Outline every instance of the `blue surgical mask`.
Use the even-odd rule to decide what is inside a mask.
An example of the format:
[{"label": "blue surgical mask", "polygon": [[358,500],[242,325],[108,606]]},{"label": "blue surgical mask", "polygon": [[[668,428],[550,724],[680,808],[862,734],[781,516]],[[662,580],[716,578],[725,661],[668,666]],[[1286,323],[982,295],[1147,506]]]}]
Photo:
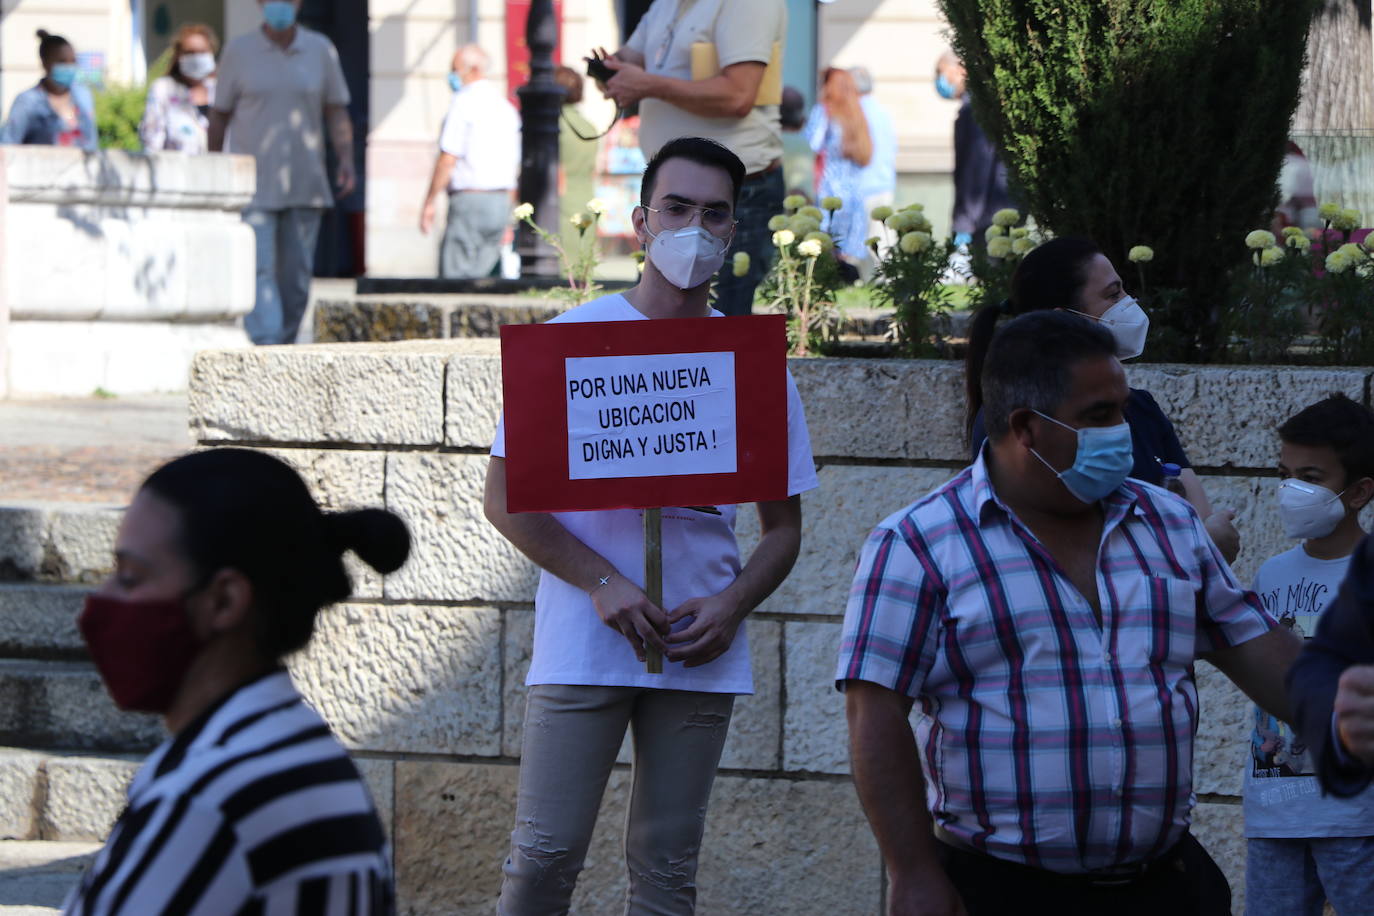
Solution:
[{"label": "blue surgical mask", "polygon": [[953,84],[942,72],[936,75],[935,86],[937,92],[943,99],[952,100],[957,97],[957,92]]},{"label": "blue surgical mask", "polygon": [[297,13],[294,4],[285,0],[268,0],[263,6],[263,18],[268,27],[276,31],[284,31],[295,25]]},{"label": "blue surgical mask", "polygon": [[461,79],[457,73],[450,71],[447,77],[447,81],[450,88],[453,92],[457,92],[462,88],[463,84]]},{"label": "blue surgical mask", "polygon": [[49,78],[54,84],[63,88],[70,88],[75,81],[78,74],[77,64],[69,63],[54,64],[49,74]]},{"label": "blue surgical mask", "polygon": [[1063,471],[1057,471],[1034,448],[1030,451],[1062,481],[1071,494],[1084,503],[1093,504],[1116,490],[1127,478],[1134,462],[1132,438],[1129,425],[1125,423],[1110,427],[1096,427],[1074,428],[1036,410],[1039,416],[1076,433],[1078,442],[1075,460],[1071,467]]}]

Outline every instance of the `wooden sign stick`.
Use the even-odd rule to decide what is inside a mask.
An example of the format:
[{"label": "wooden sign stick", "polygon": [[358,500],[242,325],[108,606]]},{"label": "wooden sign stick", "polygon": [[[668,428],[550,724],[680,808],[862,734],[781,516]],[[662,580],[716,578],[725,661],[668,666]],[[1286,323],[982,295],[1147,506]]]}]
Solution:
[{"label": "wooden sign stick", "polygon": [[[662,531],[661,508],[647,508],[643,512],[645,540],[645,594],[655,606],[662,608],[663,602]],[[654,647],[645,643],[645,671],[651,674],[661,674],[663,670],[662,654]]]}]

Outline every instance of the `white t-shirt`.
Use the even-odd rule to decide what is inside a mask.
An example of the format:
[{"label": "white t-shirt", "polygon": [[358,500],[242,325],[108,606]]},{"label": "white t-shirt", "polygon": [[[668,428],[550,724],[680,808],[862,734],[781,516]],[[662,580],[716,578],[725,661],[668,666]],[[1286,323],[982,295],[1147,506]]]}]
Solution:
[{"label": "white t-shirt", "polygon": [[[715,43],[720,68],[743,62],[769,63],[775,42],[781,47],[786,41],[786,6],[783,0],[655,0],[625,44],[644,55],[647,72],[683,80],[692,80],[691,47],[696,42]],[[747,175],[760,171],[783,154],[778,105],[755,106],[742,118],[715,118],[699,116],[655,97],[640,101],[640,139],[645,158],[650,158],[669,140],[684,136],[708,137],[725,145],[743,161]]]},{"label": "white t-shirt", "polygon": [[468,84],[455,92],[444,120],[439,143],[440,151],[458,157],[449,179],[449,191],[476,190],[508,190],[516,187],[521,158],[521,127],[519,114],[493,82],[484,79]]},{"label": "white t-shirt", "polygon": [[[664,658],[663,674],[648,674],[622,634],[607,627],[597,614],[589,594],[543,570],[535,601],[536,612],[533,657],[526,685],[549,684],[647,687],[717,693],[750,694],[753,688],[746,624],[742,624],[731,647],[715,661],[690,669]],[[671,610],[692,597],[713,596],[737,578],[741,565],[734,532],[736,506],[724,504],[716,515],[685,508],[663,509],[664,609]],[[553,516],[581,541],[606,558],[626,578],[643,587],[644,555],[642,509],[558,513]],[[818,486],[802,403],[789,371],[787,379],[788,417],[789,497]],[[552,319],[550,323],[568,322],[648,320],[621,295],[613,294],[593,300]],[[498,427],[491,455],[505,457],[504,425]],[[691,620],[682,620],[675,629],[686,628]]]},{"label": "white t-shirt", "polygon": [[[1348,837],[1374,835],[1374,787],[1348,799],[1322,795],[1315,773],[1315,761],[1293,729],[1257,707],[1253,707],[1254,727],[1246,760],[1243,796],[1246,837],[1259,838]],[[1336,594],[1349,566],[1349,557],[1332,560],[1314,559],[1301,544],[1264,562],[1253,585],[1271,615],[1306,639],[1314,634],[1318,618]]]}]

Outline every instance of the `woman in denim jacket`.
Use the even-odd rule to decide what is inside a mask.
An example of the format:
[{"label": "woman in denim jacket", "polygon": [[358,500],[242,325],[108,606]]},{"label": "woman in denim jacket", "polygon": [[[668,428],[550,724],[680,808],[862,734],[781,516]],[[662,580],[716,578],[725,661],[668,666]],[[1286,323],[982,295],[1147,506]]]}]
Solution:
[{"label": "woman in denim jacket", "polygon": [[76,84],[77,68],[74,47],[65,39],[40,29],[37,34],[40,40],[39,53],[45,76],[37,85],[18,95],[4,124],[0,128],[0,143],[72,146],[92,152],[98,148],[92,96],[85,86]]}]

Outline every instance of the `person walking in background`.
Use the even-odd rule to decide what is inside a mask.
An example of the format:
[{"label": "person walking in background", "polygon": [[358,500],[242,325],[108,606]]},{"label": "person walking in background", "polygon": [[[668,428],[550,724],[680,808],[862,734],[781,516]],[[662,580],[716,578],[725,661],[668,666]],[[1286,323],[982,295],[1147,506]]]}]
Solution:
[{"label": "person walking in background", "polygon": [[599,132],[582,114],[577,106],[583,99],[585,77],[572,68],[561,65],[555,68],[554,79],[565,91],[559,136],[560,178],[559,190],[562,240],[566,251],[573,252],[581,245],[592,243],[593,237],[581,231],[569,221],[571,216],[583,209],[596,194],[598,143],[597,136]]},{"label": "person walking in background", "polygon": [[520,117],[500,88],[486,78],[491,59],[478,45],[468,44],[455,53],[448,82],[454,93],[439,136],[439,151],[421,210],[420,230],[427,235],[434,226],[436,201],[446,188],[448,193],[447,221],[440,248],[439,277],[457,279],[487,277],[498,263],[503,235],[511,223],[511,211],[521,158]]},{"label": "person walking in background", "polygon": [[936,92],[944,99],[958,101],[960,106],[954,125],[954,174],[955,196],[951,227],[956,243],[964,247],[975,238],[981,242],[986,229],[992,225],[992,216],[999,210],[1014,206],[1007,184],[1007,171],[998,154],[997,148],[978,125],[972,110],[971,97],[966,88],[966,69],[952,50],[946,50],[936,62]]},{"label": "person walking in background", "polygon": [[838,250],[845,259],[856,266],[867,257],[868,210],[864,206],[863,173],[874,161],[873,135],[853,75],[847,70],[831,67],[824,74],[818,103],[813,108],[804,131],[812,150],[818,154],[820,175],[817,185],[817,199],[839,198],[843,204],[840,209],[828,215],[822,226],[834,239]]},{"label": "person walking in background", "polygon": [[68,916],[148,916],[152,914],[329,914],[333,916],[390,916],[394,911],[391,851],[368,788],[343,747],[317,712],[302,699],[282,659],[309,644],[319,612],[353,592],[342,554],[349,549],[379,573],[400,569],[410,552],[410,535],[399,517],[378,508],[323,514],[297,473],[276,457],[245,449],[218,448],[185,455],[159,468],[144,482],[123,517],[115,540],[114,571],[86,600],[77,624],[107,691],[120,709],[159,714],[171,734],[142,765],[129,787],[127,805],[62,910]]},{"label": "person walking in background", "polygon": [[188,24],[179,29],[173,41],[171,52],[171,64],[167,75],[157,79],[149,86],[144,114],[139,131],[145,151],[177,151],[193,154],[207,153],[209,116],[215,92],[216,53],[219,45],[215,32],[205,24]]},{"label": "person walking in background", "polygon": [[[1244,810],[1246,845],[1246,913],[1250,916],[1281,912],[1305,916],[1319,916],[1328,900],[1340,914],[1366,912],[1374,907],[1374,790],[1367,789],[1352,798],[1322,797],[1310,748],[1286,725],[1256,706],[1254,730],[1245,767]],[[1335,596],[1364,534],[1358,515],[1374,496],[1374,411],[1342,395],[1333,395],[1300,411],[1280,427],[1278,507],[1286,535],[1300,543],[1266,561],[1256,575],[1254,589],[1271,615],[1301,637],[1312,637],[1328,602]]]},{"label": "person walking in background", "polygon": [[685,136],[708,137],[726,146],[745,163],[746,175],[735,211],[738,222],[732,249],[749,255],[749,269],[738,277],[728,263],[715,278],[716,307],[727,315],[746,315],[752,312],[754,291],[771,266],[775,252],[767,222],[781,211],[785,192],[779,114],[782,54],[787,21],[785,0],[654,0],[624,47],[606,61],[615,74],[604,86],[605,93],[623,109],[639,104],[641,148],[649,159],[670,139]]},{"label": "person walking in background", "polygon": [[[869,214],[877,206],[892,206],[895,200],[897,140],[895,128],[890,114],[873,94],[873,79],[867,67],[857,66],[849,69],[860,95],[860,102],[868,125],[873,147],[872,160],[860,173],[859,188],[864,213]],[[888,236],[881,221],[868,219],[867,236],[880,238],[880,251]],[[872,253],[866,246],[864,257],[870,261]]]},{"label": "person walking in background", "polygon": [[208,150],[223,151],[228,130],[229,151],[256,157],[257,191],[243,214],[256,236],[256,296],[254,308],[245,320],[245,330],[255,344],[285,344],[294,342],[308,303],[318,231],[324,210],[334,203],[325,166],[325,125],[337,159],[336,186],[341,197],[350,194],[356,185],[352,127],[347,108],[350,98],[336,49],[328,38],[296,23],[301,0],[258,0],[264,18],[261,28],[229,41],[221,58],[208,129]]},{"label": "person walking in background", "polygon": [[[1290,719],[1282,676],[1300,648],[1297,639],[1266,614],[1257,596],[1241,587],[1187,503],[1163,489],[1127,479],[1132,463],[1131,431],[1123,416],[1130,394],[1114,337],[1098,322],[1062,311],[1042,311],[1017,318],[997,331],[981,375],[989,439],[970,468],[879,524],[863,546],[844,619],[836,680],[845,693],[854,781],[887,867],[889,912],[997,916],[1052,905],[1054,912],[1077,914],[1231,916],[1227,879],[1188,829],[1193,799],[1193,747],[1199,710],[1193,663],[1204,657],[1277,718]],[[909,715],[920,704],[915,735]]]},{"label": "person walking in background", "polygon": [[8,116],[0,129],[0,143],[63,146],[77,147],[89,152],[98,149],[98,136],[95,121],[93,100],[88,88],[76,81],[78,73],[74,48],[66,39],[41,29],[36,33],[39,40],[39,58],[45,74],[37,85],[21,93],[15,98]]}]

